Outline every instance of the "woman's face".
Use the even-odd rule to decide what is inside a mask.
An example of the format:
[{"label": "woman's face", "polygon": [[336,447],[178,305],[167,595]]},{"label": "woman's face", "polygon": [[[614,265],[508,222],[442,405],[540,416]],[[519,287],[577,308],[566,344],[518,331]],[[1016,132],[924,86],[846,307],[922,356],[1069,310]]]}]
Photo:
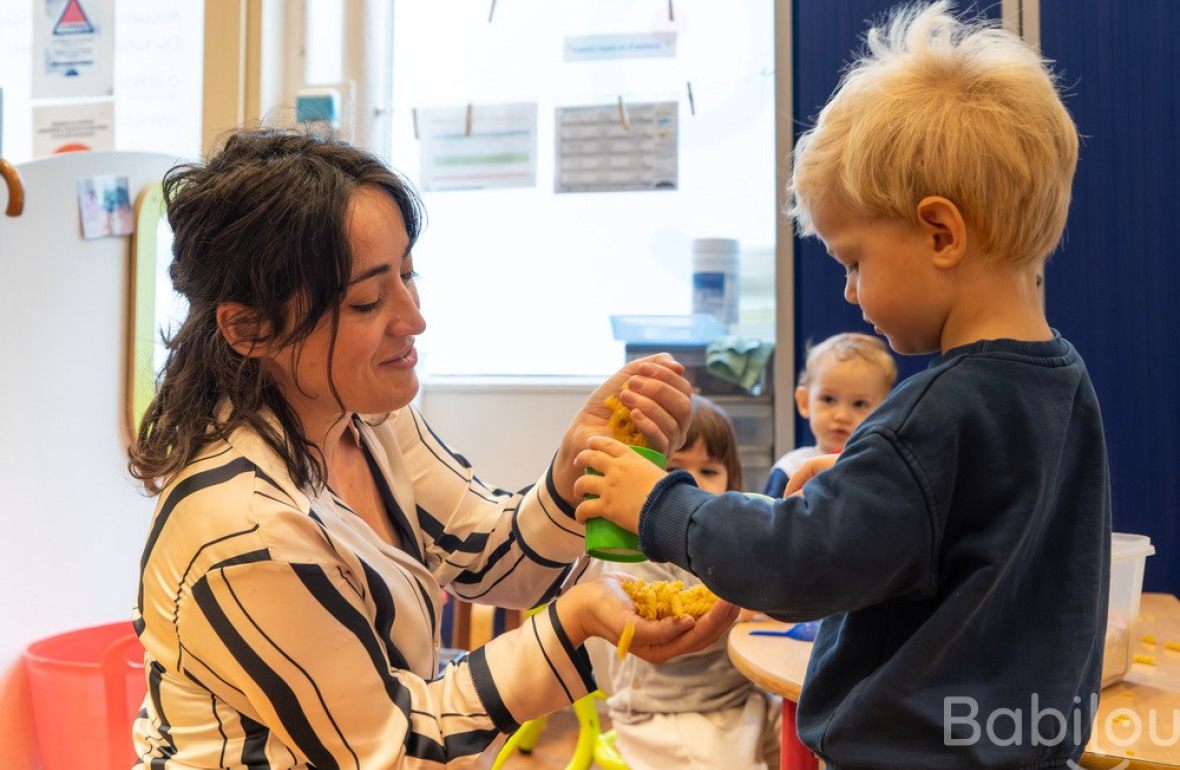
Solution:
[{"label": "woman's face", "polygon": [[330,388],[327,374],[330,355],[332,378],[346,412],[368,414],[385,413],[407,405],[417,393],[415,336],[425,331],[425,322],[420,310],[408,235],[399,208],[381,187],[364,186],[354,193],[346,225],[352,257],[352,277],[340,310],[334,350],[331,341],[331,313],[325,315],[310,336],[301,343],[285,347],[270,357],[271,368],[287,400],[306,423],[316,414],[332,420],[341,413]]}]

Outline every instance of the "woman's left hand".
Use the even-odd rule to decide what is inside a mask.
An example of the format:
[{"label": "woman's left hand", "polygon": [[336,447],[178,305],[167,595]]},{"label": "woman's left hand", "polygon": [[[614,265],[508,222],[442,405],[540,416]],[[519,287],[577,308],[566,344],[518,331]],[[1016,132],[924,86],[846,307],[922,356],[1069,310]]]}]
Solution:
[{"label": "woman's left hand", "polygon": [[662,353],[629,362],[592,393],[565,433],[554,466],[554,480],[559,493],[566,500],[574,504],[573,485],[582,470],[574,464],[574,457],[587,446],[590,436],[610,436],[609,425],[612,412],[605,402],[608,396],[618,396],[622,403],[631,410],[631,419],[638,430],[644,434],[651,448],[666,455],[680,447],[686,434],[691,414],[691,384],[683,377],[684,367],[669,354]]},{"label": "woman's left hand", "polygon": [[699,618],[685,616],[654,621],[644,619],[638,615],[633,601],[622,587],[622,575],[607,574],[576,584],[556,600],[556,610],[568,639],[576,646],[580,645],[590,636],[600,637],[616,645],[628,621],[636,625],[629,652],[651,663],[661,663],[677,656],[702,650],[718,639],[736,620],[739,608],[719,598],[710,610]]}]

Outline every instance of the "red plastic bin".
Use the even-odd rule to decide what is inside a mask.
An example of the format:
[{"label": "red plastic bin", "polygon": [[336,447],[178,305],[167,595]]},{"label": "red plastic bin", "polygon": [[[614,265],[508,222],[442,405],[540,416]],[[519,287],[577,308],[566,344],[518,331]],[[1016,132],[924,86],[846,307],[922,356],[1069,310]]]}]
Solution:
[{"label": "red plastic bin", "polygon": [[77,770],[84,768],[127,770],[137,761],[131,737],[132,726],[146,692],[143,664],[144,651],[129,621],[75,630],[40,640],[29,645],[23,655],[28,675],[37,745],[44,770]]}]

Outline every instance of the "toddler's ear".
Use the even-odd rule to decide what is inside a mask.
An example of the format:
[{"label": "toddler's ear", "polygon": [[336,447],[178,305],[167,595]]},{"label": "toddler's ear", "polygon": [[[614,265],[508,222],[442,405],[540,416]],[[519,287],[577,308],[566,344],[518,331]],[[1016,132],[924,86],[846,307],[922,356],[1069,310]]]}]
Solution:
[{"label": "toddler's ear", "polygon": [[800,386],[795,389],[794,396],[799,414],[805,419],[809,419],[809,413],[810,409],[809,402],[809,388],[804,386]]},{"label": "toddler's ear", "polygon": [[959,208],[952,201],[940,196],[927,196],[917,204],[917,213],[920,226],[926,233],[930,240],[932,257],[937,266],[946,268],[956,266],[966,252],[967,232],[965,221]]}]

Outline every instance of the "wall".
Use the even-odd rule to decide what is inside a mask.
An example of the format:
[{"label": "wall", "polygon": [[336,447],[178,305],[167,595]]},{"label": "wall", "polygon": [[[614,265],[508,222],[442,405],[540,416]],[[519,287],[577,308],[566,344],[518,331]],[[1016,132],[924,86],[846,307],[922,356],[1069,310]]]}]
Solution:
[{"label": "wall", "polygon": [[419,400],[420,409],[432,427],[452,448],[465,456],[485,483],[507,489],[517,489],[535,482],[552,459],[566,428],[599,382],[590,380],[524,381],[513,378],[511,385],[498,384],[492,379],[439,378],[424,383]]},{"label": "wall", "polygon": [[1174,136],[1180,113],[1180,53],[1175,34],[1180,25],[1180,8],[1171,0],[1144,0],[1129,5],[1095,0],[1041,0],[1041,43],[1044,54],[1054,61],[1068,92],[1065,101],[1083,136],[1065,241],[1046,269],[1046,299],[1049,318],[1084,356],[1102,406],[1109,452],[1115,529],[1150,535],[1157,550],[1146,566],[1145,589],[1180,594],[1180,387],[1180,283],[1176,268],[1176,245],[1180,240],[1180,160]]},{"label": "wall", "polygon": [[25,680],[19,662],[23,648],[35,639],[76,628],[130,618],[135,596],[138,562],[153,506],[127,475],[123,423],[124,347],[129,241],[128,237],[81,241],[74,187],[76,178],[106,174],[128,174],[132,196],[150,179],[158,178],[173,161],[168,155],[103,152],[56,156],[20,166],[26,189],[26,210],[20,218],[0,217],[0,401],[6,407],[0,425],[0,487],[5,529],[0,545],[0,764],[7,770],[36,768]]}]

